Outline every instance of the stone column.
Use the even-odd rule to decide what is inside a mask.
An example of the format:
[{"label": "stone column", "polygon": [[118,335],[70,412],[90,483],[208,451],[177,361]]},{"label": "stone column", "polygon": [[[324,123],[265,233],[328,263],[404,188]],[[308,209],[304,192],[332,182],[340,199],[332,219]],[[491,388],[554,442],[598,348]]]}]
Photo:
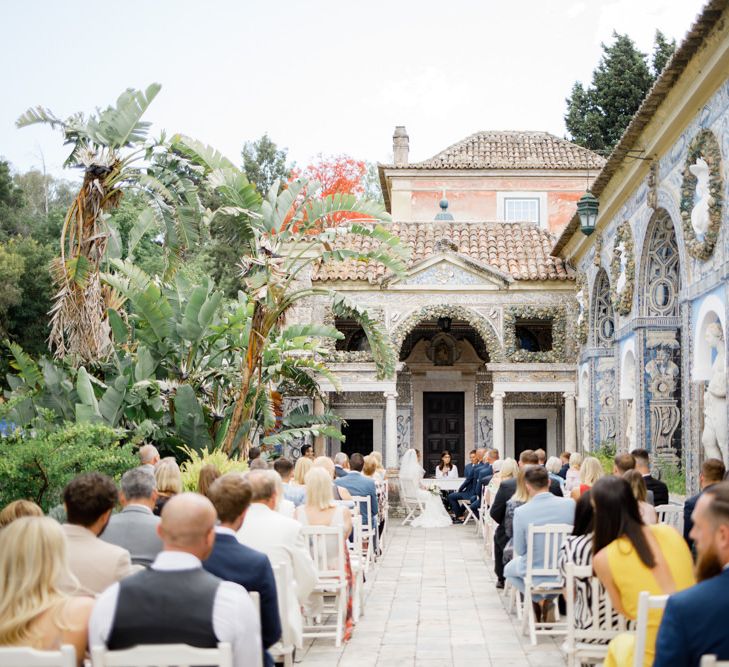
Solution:
[{"label": "stone column", "polygon": [[505,397],[505,392],[494,392],[490,395],[493,399],[493,447],[498,450],[500,459],[503,459],[505,455],[504,410],[504,406],[503,402]]},{"label": "stone column", "polygon": [[565,392],[563,395],[565,400],[564,409],[564,443],[566,452],[577,452],[576,424],[576,417],[575,392]]},{"label": "stone column", "polygon": [[[315,454],[317,456],[325,455],[325,438],[323,435],[315,436],[313,445]],[[314,398],[313,405],[313,414],[317,416],[324,414],[324,409],[325,407],[323,401],[318,396]]]},{"label": "stone column", "polygon": [[386,399],[385,422],[385,468],[397,468],[398,464],[397,421],[397,405],[396,400],[397,396],[397,392],[393,391],[383,392]]}]

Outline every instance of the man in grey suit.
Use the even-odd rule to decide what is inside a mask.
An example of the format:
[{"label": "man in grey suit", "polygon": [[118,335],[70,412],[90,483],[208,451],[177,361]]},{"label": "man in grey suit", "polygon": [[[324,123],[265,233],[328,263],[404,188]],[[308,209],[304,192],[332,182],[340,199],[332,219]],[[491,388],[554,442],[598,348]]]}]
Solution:
[{"label": "man in grey suit", "polygon": [[[514,558],[505,566],[504,573],[507,581],[517,588],[521,593],[525,588],[524,582],[527,566],[527,550],[528,530],[530,525],[541,526],[551,524],[574,524],[575,502],[569,498],[560,498],[549,492],[550,479],[547,470],[540,466],[527,469],[524,473],[524,478],[529,497],[529,501],[514,511],[513,528]],[[534,545],[533,566],[537,568],[544,566],[544,540],[535,539]],[[536,621],[547,620],[546,615],[552,607],[552,600],[545,600],[543,605],[534,602]],[[535,577],[535,582],[540,579]]]},{"label": "man in grey suit", "polygon": [[141,466],[128,471],[122,476],[120,500],[124,510],[112,516],[101,537],[104,541],[125,548],[130,552],[132,563],[149,567],[164,546],[157,532],[157,526],[161,520],[153,512],[157,495],[155,479],[142,465]]},{"label": "man in grey suit", "polygon": [[[335,484],[339,487],[345,488],[354,496],[370,497],[371,505],[371,514],[369,521],[369,526],[377,526],[378,504],[376,488],[373,479],[364,476],[362,472],[364,465],[364,457],[358,453],[353,453],[349,460],[350,473],[336,479]],[[367,522],[366,510],[366,506],[360,506],[360,510],[363,522]]]}]

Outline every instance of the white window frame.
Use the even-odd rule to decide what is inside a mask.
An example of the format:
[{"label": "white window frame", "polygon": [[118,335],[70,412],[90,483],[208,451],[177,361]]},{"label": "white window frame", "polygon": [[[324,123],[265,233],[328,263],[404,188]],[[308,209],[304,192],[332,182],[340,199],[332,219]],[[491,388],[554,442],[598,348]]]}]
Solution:
[{"label": "white window frame", "polygon": [[498,221],[507,222],[505,213],[506,211],[506,200],[522,199],[537,200],[539,213],[538,224],[543,228],[548,228],[547,192],[534,191],[517,191],[497,192],[497,211]]}]

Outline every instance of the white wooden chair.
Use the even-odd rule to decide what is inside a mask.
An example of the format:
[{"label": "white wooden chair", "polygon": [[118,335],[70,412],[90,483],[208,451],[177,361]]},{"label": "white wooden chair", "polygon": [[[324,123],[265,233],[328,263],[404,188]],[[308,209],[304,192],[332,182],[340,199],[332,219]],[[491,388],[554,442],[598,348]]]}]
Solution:
[{"label": "white wooden chair", "polygon": [[76,667],[76,655],[74,646],[70,645],[62,645],[59,650],[51,651],[43,651],[25,647],[0,647],[0,664],[3,667]]},{"label": "white wooden chair", "polygon": [[269,654],[271,655],[275,662],[283,662],[285,667],[293,667],[293,656],[295,649],[295,639],[290,633],[287,619],[289,615],[287,590],[288,582],[292,581],[291,567],[289,563],[282,562],[272,566],[277,592],[277,599],[282,631],[282,637],[278,642],[268,649]]},{"label": "white wooden chair", "polygon": [[400,479],[400,497],[407,513],[401,525],[406,525],[424,511],[423,505],[418,496],[418,486],[414,480],[408,479]]},{"label": "white wooden chair", "polygon": [[493,558],[493,540],[495,531],[496,523],[491,517],[489,512],[491,503],[490,491],[485,487],[482,496],[482,500],[479,513],[479,519],[484,545],[485,552],[488,558]]},{"label": "white wooden chair", "polygon": [[[302,526],[302,533],[306,537],[318,579],[313,595],[321,595],[325,603],[323,609],[324,614],[334,614],[336,622],[316,624],[309,621],[313,619],[308,619],[304,626],[303,638],[334,637],[336,647],[340,647],[343,639],[347,605],[347,587],[344,536],[342,527],[320,526]],[[336,554],[330,558],[328,547],[334,539],[336,543]],[[326,603],[328,598],[333,598],[332,602]]]},{"label": "white wooden chair", "polygon": [[220,643],[217,648],[207,649],[198,648],[183,644],[166,644],[144,645],[122,650],[110,651],[102,646],[95,646],[91,648],[91,662],[94,667],[148,667],[152,664],[156,667],[233,667],[232,649],[230,643]]},{"label": "white wooden chair", "polygon": [[458,502],[465,510],[465,518],[462,525],[467,525],[472,518],[476,526],[476,532],[478,532],[480,525],[479,519],[472,510],[470,501],[466,499],[459,499]]},{"label": "white wooden chair", "polygon": [[508,600],[507,609],[508,613],[512,614],[515,610],[518,621],[523,619],[523,609],[519,591],[506,580],[504,588],[504,593]]},{"label": "white wooden chair", "polygon": [[647,628],[649,617],[651,610],[662,610],[664,609],[669,596],[665,595],[652,596],[646,591],[642,591],[639,596],[636,623],[634,655],[634,659],[633,663],[634,667],[641,667],[643,666],[647,637]]},{"label": "white wooden chair", "polygon": [[[260,596],[259,592],[255,591],[248,591],[248,593],[254,606],[257,615],[260,621],[261,617],[261,611]],[[262,655],[261,667],[265,664],[265,660],[264,660]]]},{"label": "white wooden chair", "polygon": [[[550,524],[540,526],[530,525],[528,529],[526,562],[525,589],[523,611],[523,630],[528,632],[533,645],[537,645],[537,634],[551,635],[566,634],[567,630],[566,622],[537,622],[532,605],[534,595],[555,597],[564,592],[558,562],[559,551],[564,538],[572,532],[572,526],[567,524]],[[537,568],[534,563],[534,549],[537,539],[543,540],[543,552],[544,556],[542,564]],[[550,579],[540,582],[534,581],[538,577],[547,577]],[[558,617],[558,605],[554,605],[555,613]]]},{"label": "white wooden chair", "polygon": [[[592,565],[579,566],[569,562],[566,567],[566,585],[565,589],[567,634],[565,642],[562,647],[567,655],[568,667],[579,667],[580,663],[602,662],[607,654],[607,644],[613,637],[627,629],[625,617],[615,613],[609,596],[597,578],[593,576]],[[575,609],[575,579],[584,579],[591,592],[590,598],[591,602],[590,613],[593,622],[589,629],[576,628]],[[590,643],[598,639],[602,643]]]},{"label": "white wooden chair", "polygon": [[364,567],[365,576],[369,571],[370,565],[375,560],[376,540],[376,535],[377,527],[373,525],[373,521],[371,507],[371,498],[368,496],[353,496],[352,499],[355,504],[355,508],[359,511],[361,516],[366,518],[362,520],[361,529],[363,545]]},{"label": "white wooden chair", "polygon": [[700,667],[729,667],[729,661],[719,661],[716,655],[703,655],[700,663]]},{"label": "white wooden chair", "polygon": [[353,601],[353,621],[357,623],[362,612],[364,597],[364,571],[363,540],[361,526],[361,516],[356,507],[351,510],[352,526],[352,539],[347,541],[347,545],[349,550],[350,564],[352,571],[354,580]]},{"label": "white wooden chair", "polygon": [[683,536],[684,510],[683,506],[675,504],[663,504],[655,507],[658,522],[672,526]]}]

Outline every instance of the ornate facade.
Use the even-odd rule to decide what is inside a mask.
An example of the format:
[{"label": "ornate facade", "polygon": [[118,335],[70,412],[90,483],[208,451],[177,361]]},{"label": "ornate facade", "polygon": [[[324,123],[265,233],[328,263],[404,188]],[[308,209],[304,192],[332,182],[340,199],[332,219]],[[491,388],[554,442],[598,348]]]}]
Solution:
[{"label": "ornate facade", "polygon": [[614,442],[619,449],[648,448],[655,462],[684,468],[690,492],[697,489],[699,463],[708,455],[727,457],[726,353],[727,285],[729,274],[729,244],[726,203],[729,189],[729,27],[726,2],[709,3],[656,83],[591,188],[601,204],[595,233],[583,236],[576,215],[558,239],[553,253],[576,268],[581,278],[580,321],[586,326],[578,360],[578,414],[581,447],[588,450],[604,442]]}]

